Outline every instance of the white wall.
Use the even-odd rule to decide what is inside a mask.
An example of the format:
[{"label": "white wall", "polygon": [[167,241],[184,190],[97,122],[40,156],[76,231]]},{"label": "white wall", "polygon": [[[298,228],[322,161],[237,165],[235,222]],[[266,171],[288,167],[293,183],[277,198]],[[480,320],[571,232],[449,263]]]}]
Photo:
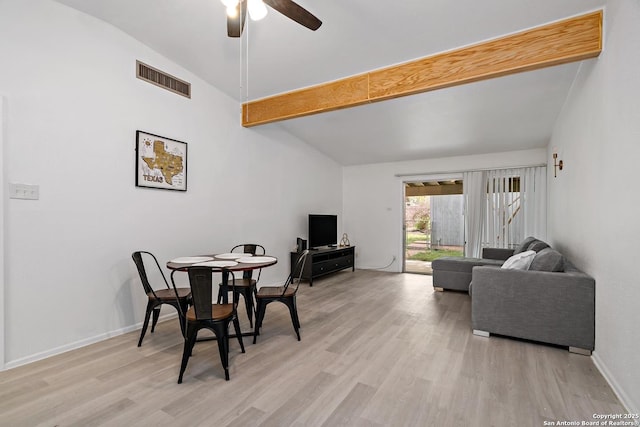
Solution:
[{"label": "white wall", "polygon": [[5,274],[4,261],[5,257],[4,242],[5,229],[4,225],[5,209],[5,163],[6,157],[4,154],[4,116],[5,112],[4,105],[4,96],[0,95],[0,369],[4,366],[5,360],[5,342],[4,338],[5,316]]},{"label": "white wall", "polygon": [[396,259],[386,270],[398,272],[402,271],[403,229],[403,182],[408,178],[395,175],[426,175],[479,169],[523,166],[544,164],[546,160],[546,150],[538,149],[486,155],[479,155],[376,164],[346,167],[344,171],[344,219],[343,224],[344,232],[348,233],[351,244],[356,246],[357,268],[378,268],[386,266]]},{"label": "white wall", "polygon": [[[309,211],[342,212],[342,168],[315,150],[275,128],[251,130],[240,127],[240,105],[185,70],[109,25],[49,0],[10,0],[0,2],[0,93],[5,94],[5,174],[9,182],[40,184],[40,201],[5,199],[6,349],[7,367],[20,364],[130,329],[142,321],[146,300],[129,254],[142,248],[154,252],[162,262],[177,256],[229,250],[236,243],[250,241],[262,244],[281,261],[263,272],[262,283],[280,282],[288,275],[289,255],[297,236],[305,235]],[[187,193],[134,187],[135,133],[137,129],[188,142],[188,189]],[[134,78],[137,59],[193,83],[191,101]]]},{"label": "white wall", "polygon": [[605,13],[605,47],[598,60],[587,62],[583,65],[554,131],[548,157],[556,146],[566,168],[549,179],[549,234],[552,245],[561,249],[575,264],[596,278],[596,341],[594,359],[627,407],[633,413],[640,413],[640,283],[637,262],[640,257],[640,222],[637,215],[640,210],[640,193],[637,189],[640,153],[640,4],[637,0],[610,1]]}]

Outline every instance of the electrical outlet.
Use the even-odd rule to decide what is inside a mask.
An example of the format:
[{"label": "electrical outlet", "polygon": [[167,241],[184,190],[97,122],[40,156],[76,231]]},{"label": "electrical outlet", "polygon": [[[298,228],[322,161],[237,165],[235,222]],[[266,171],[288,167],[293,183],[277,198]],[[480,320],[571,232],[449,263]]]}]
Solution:
[{"label": "electrical outlet", "polygon": [[14,199],[35,200],[39,200],[39,185],[21,184],[14,183],[10,183],[9,186],[10,194],[10,198]]}]

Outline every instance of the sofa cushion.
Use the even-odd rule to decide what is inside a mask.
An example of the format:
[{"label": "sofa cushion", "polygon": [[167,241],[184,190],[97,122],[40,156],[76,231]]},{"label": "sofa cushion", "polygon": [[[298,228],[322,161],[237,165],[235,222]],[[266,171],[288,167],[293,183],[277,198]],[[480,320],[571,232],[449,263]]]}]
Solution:
[{"label": "sofa cushion", "polygon": [[525,251],[529,249],[528,248],[534,241],[538,241],[539,240],[532,236],[530,236],[526,238],[515,248],[514,253],[514,255]]},{"label": "sofa cushion", "polygon": [[550,247],[547,243],[540,240],[535,240],[535,241],[531,243],[527,249],[527,250],[531,251],[532,250],[536,252],[536,253],[539,252],[544,249]]},{"label": "sofa cushion", "polygon": [[564,258],[562,254],[551,248],[545,248],[536,254],[530,266],[529,265],[529,270],[545,271],[556,272],[564,272]]},{"label": "sofa cushion", "polygon": [[432,269],[435,271],[449,271],[466,273],[471,274],[473,266],[483,266],[490,265],[500,267],[504,261],[498,260],[464,257],[442,257],[432,261]]},{"label": "sofa cushion", "polygon": [[521,252],[512,256],[505,261],[501,268],[506,269],[512,269],[527,270],[532,262],[535,256],[536,256],[536,252],[532,250]]},{"label": "sofa cushion", "polygon": [[459,257],[443,257],[434,260],[431,265],[433,270],[432,282],[434,287],[439,288],[467,291],[472,278],[472,271],[474,267],[481,266],[492,266],[498,268],[505,262],[502,260],[471,258]]},{"label": "sofa cushion", "polygon": [[486,247],[482,249],[482,258],[485,259],[501,260],[504,261],[514,254],[514,249],[502,248],[492,248]]}]

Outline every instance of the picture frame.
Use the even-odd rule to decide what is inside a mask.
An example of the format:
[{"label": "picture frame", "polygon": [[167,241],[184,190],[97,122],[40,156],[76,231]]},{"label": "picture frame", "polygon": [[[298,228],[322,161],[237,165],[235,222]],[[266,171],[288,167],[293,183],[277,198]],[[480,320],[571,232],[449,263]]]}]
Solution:
[{"label": "picture frame", "polygon": [[136,134],[136,176],[135,183],[136,187],[141,187],[181,191],[187,191],[187,143],[143,131],[137,129]]}]

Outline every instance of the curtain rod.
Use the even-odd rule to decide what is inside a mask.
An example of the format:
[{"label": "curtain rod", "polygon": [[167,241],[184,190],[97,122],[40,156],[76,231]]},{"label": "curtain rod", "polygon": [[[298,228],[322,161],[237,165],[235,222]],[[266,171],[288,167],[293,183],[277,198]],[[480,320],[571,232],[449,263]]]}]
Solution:
[{"label": "curtain rod", "polygon": [[497,168],[492,168],[472,169],[468,170],[446,171],[439,171],[429,172],[415,173],[395,174],[394,177],[424,176],[433,175],[460,174],[466,172],[478,172],[482,171],[503,170],[519,169],[523,168],[538,167],[547,167],[547,164],[535,164],[533,165],[517,166]]}]

